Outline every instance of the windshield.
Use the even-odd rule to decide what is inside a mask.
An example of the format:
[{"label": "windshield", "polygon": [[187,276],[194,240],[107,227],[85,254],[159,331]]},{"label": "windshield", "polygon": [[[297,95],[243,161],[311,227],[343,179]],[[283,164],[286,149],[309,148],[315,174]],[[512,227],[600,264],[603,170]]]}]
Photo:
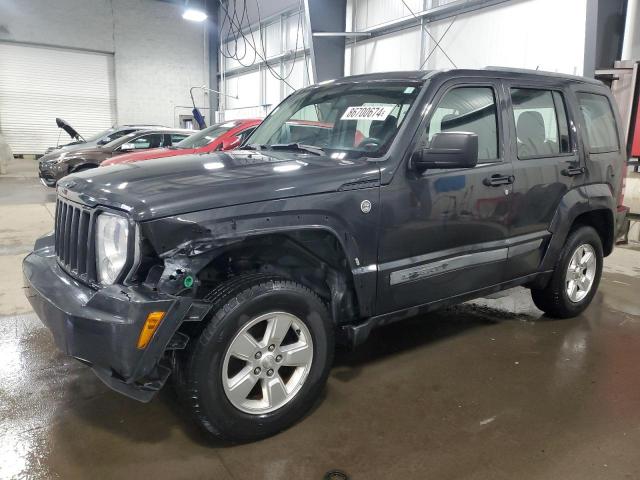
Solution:
[{"label": "windshield", "polygon": [[215,124],[190,136],[174,145],[172,148],[182,149],[203,147],[216,140],[217,138],[231,129],[237,126],[238,122],[228,122],[220,124]]},{"label": "windshield", "polygon": [[93,136],[86,140],[88,142],[96,142],[97,140],[98,145],[105,145],[126,135],[136,132],[141,129],[131,127],[123,128],[113,127]]},{"label": "windshield", "polygon": [[263,121],[250,138],[248,147],[268,149],[273,146],[308,146],[317,147],[326,151],[341,151],[340,156],[380,156],[384,154],[393,140],[408,111],[417,97],[421,86],[421,82],[397,82],[380,81],[374,82],[327,85],[302,91],[287,98]]},{"label": "windshield", "polygon": [[87,142],[94,142],[111,133],[112,133],[117,129],[113,128],[110,128],[99,133],[86,139]]},{"label": "windshield", "polygon": [[108,150],[110,149],[114,149],[123,144],[129,142],[133,141],[134,137],[136,137],[141,132],[135,131],[125,134],[127,135],[119,135],[114,139],[110,139],[108,143],[102,144],[101,147]]}]

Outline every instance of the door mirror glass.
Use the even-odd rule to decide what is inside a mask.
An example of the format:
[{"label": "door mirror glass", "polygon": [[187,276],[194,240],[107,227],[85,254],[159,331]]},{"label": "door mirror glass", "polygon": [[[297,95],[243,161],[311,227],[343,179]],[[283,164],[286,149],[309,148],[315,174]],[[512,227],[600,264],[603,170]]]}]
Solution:
[{"label": "door mirror glass", "polygon": [[441,132],[433,135],[432,139],[428,148],[423,148],[416,151],[413,155],[411,161],[412,167],[419,171],[423,171],[432,168],[444,168],[448,169],[463,168],[470,168],[475,167],[478,161],[478,135],[474,133],[462,132]]},{"label": "door mirror glass", "polygon": [[131,151],[136,149],[136,145],[133,143],[125,143],[120,147],[120,151],[124,152]]}]

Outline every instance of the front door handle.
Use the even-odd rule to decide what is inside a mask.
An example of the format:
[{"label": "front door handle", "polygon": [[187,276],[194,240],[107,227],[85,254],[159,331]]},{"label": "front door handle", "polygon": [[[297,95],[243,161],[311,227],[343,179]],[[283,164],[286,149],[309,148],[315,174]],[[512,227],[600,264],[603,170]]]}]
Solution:
[{"label": "front door handle", "polygon": [[583,167],[569,167],[567,168],[562,170],[561,173],[562,175],[570,177],[575,176],[581,175],[585,173],[585,168]]},{"label": "front door handle", "polygon": [[512,175],[505,175],[495,174],[488,177],[483,180],[484,185],[489,186],[498,186],[510,184],[514,183],[515,177]]}]

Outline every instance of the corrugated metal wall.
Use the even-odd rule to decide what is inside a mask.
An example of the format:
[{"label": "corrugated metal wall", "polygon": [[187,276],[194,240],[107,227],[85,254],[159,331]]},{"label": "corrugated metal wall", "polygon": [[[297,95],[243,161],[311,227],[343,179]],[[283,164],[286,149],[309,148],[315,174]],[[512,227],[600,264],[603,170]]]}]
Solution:
[{"label": "corrugated metal wall", "polygon": [[[60,131],[55,125],[55,117],[66,119],[83,137],[88,137],[113,125],[116,119],[113,55],[58,48],[40,47],[0,42],[0,129],[15,154],[42,154],[48,147],[56,145]],[[63,144],[72,140],[63,131],[60,139]]]}]

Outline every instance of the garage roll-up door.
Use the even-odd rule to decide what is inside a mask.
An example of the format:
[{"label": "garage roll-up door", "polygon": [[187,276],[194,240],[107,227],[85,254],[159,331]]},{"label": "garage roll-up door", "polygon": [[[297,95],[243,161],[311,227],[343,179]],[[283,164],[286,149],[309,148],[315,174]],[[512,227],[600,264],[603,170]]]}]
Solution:
[{"label": "garage roll-up door", "polygon": [[[55,118],[59,117],[64,119],[86,138],[112,126],[115,122],[115,99],[113,55],[56,48],[6,43],[0,42],[0,130],[15,154],[42,154],[48,147],[56,145],[61,131],[56,127]],[[67,143],[72,140],[63,131],[60,137],[60,143]]]}]

